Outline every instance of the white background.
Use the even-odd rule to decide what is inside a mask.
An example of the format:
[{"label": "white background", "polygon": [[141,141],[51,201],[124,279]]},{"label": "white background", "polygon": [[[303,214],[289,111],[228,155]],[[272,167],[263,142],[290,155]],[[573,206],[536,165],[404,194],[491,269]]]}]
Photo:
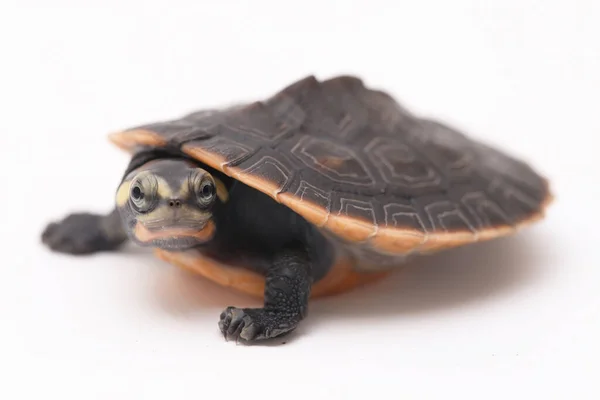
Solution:
[{"label": "white background", "polygon": [[[321,1],[282,2],[118,1],[88,2],[40,1],[2,2],[0,9],[0,186],[2,195],[0,289],[0,399],[60,399],[367,398],[522,398],[599,399],[600,294],[599,221],[600,176],[598,138],[600,131],[600,4],[596,1]],[[105,141],[107,133],[141,123],[175,117],[194,109],[265,97],[309,73],[324,79],[340,73],[360,75],[368,85],[385,89],[415,112],[437,117],[525,159],[552,180],[557,199],[546,220],[512,238],[447,252],[417,261],[380,284],[312,304],[310,316],[284,346],[247,346],[224,341],[217,329],[218,314],[227,305],[257,305],[255,301],[230,292],[154,259],[148,252],[129,247],[124,253],[77,258],[50,253],[38,243],[43,225],[74,210],[107,211],[128,157]]]}]

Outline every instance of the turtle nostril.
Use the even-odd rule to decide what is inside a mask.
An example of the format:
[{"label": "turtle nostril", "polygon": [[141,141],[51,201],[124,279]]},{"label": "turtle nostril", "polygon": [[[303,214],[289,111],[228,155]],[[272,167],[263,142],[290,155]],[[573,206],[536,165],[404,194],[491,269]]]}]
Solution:
[{"label": "turtle nostril", "polygon": [[177,207],[177,208],[181,207],[181,201],[179,200],[170,200],[169,202],[169,206],[172,207]]}]

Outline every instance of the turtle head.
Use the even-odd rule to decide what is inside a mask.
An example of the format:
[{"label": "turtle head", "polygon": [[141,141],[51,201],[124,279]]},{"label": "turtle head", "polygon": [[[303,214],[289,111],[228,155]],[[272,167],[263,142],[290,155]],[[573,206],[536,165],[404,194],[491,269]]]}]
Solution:
[{"label": "turtle head", "polygon": [[184,250],[207,243],[214,237],[216,227],[213,218],[213,208],[218,199],[225,201],[227,192],[222,182],[208,172],[185,160],[162,159],[148,162],[127,175],[117,191],[116,200],[118,210],[131,239],[140,245],[160,248],[167,250]]}]

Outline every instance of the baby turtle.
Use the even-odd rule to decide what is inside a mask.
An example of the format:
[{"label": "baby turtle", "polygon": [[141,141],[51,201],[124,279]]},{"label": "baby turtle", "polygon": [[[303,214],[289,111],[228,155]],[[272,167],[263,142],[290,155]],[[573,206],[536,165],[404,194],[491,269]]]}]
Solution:
[{"label": "baby turtle", "polygon": [[419,117],[399,105],[388,93],[367,88],[359,78],[344,75],[321,82],[311,76],[290,85],[266,100],[219,109],[195,112],[178,119],[136,127],[112,135],[110,140],[133,156],[116,193],[116,208],[108,215],[76,213],[46,227],[42,241],[53,250],[73,254],[85,254],[116,249],[129,238],[140,245],[153,247],[160,258],[243,292],[265,297],[263,308],[226,307],[220,316],[219,327],[224,336],[249,341],[273,338],[293,331],[307,314],[309,297],[336,294],[382,277],[414,254],[424,254],[508,235],[541,218],[552,198],[547,181],[527,164],[435,120]]}]

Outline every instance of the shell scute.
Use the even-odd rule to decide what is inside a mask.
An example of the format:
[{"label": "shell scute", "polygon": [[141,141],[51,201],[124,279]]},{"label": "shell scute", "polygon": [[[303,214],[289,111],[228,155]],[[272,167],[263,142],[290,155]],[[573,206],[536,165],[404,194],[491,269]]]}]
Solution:
[{"label": "shell scute", "polygon": [[132,152],[142,146],[178,146],[185,153],[263,192],[297,212],[347,245],[362,249],[364,253],[377,251],[390,257],[401,257],[410,253],[430,252],[506,235],[542,217],[552,198],[547,180],[527,164],[499,150],[477,141],[441,122],[416,116],[400,105],[388,93],[367,88],[360,79],[348,75],[322,81],[310,77],[300,80],[262,101],[191,113],[182,118],[133,128],[110,136],[118,146]]}]

